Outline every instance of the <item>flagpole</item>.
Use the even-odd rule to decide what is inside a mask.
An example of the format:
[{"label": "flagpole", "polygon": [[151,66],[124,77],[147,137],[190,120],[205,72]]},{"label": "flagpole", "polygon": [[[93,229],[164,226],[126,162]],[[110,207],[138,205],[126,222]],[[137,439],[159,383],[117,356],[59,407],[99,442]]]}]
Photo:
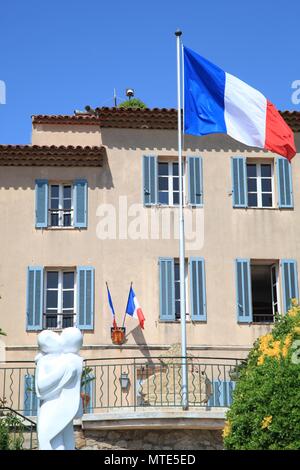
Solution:
[{"label": "flagpole", "polygon": [[179,234],[180,244],[179,248],[180,270],[180,305],[181,327],[181,344],[182,366],[182,407],[184,410],[188,409],[188,386],[187,363],[186,327],[186,303],[185,280],[185,239],[184,226],[183,195],[182,158],[182,130],[181,107],[181,38],[182,32],[179,30],[175,31],[177,46],[177,96],[178,118],[178,156],[179,178]]}]

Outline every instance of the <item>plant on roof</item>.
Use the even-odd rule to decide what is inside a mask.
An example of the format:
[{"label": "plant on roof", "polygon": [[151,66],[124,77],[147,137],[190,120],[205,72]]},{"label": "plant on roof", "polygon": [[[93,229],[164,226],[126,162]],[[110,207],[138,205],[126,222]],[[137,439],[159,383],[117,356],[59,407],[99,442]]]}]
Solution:
[{"label": "plant on roof", "polygon": [[117,106],[120,108],[138,108],[143,109],[147,108],[146,104],[139,99],[137,98],[132,98],[132,99],[124,101]]}]

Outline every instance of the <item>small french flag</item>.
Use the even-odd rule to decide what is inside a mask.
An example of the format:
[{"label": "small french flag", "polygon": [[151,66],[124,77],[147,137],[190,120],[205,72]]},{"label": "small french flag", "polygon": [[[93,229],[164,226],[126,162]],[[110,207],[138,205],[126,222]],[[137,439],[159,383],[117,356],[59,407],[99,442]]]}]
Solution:
[{"label": "small french flag", "polygon": [[126,314],[127,314],[134,318],[138,319],[141,329],[144,329],[144,324],[145,318],[144,316],[141,308],[134,292],[132,286],[130,288],[127,305],[126,310]]},{"label": "small french flag", "polygon": [[111,296],[108,285],[106,282],[107,290],[108,298],[108,302],[113,316],[113,327],[116,328],[117,328],[117,324],[115,318],[115,312]]}]

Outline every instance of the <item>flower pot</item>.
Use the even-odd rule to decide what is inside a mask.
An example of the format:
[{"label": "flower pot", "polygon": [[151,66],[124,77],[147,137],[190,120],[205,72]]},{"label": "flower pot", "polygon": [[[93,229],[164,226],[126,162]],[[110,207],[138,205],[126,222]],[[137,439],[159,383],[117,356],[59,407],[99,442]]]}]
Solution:
[{"label": "flower pot", "polygon": [[83,412],[85,412],[90,402],[90,396],[87,394],[83,392],[80,393],[80,394],[82,402]]}]

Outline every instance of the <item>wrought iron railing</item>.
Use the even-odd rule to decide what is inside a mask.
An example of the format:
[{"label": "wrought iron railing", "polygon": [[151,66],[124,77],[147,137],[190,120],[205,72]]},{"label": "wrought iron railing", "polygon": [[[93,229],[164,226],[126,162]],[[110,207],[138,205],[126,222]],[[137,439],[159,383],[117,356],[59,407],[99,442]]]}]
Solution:
[{"label": "wrought iron railing", "polygon": [[269,314],[257,312],[253,312],[253,322],[256,323],[274,323],[274,321],[275,317],[273,313]]},{"label": "wrought iron railing", "polygon": [[32,361],[20,361],[16,362],[10,362],[0,363],[0,405],[2,406],[8,407],[26,416],[36,416],[33,412],[35,408],[35,403],[37,402],[34,389],[34,385],[35,363]]},{"label": "wrought iron railing", "polygon": [[[91,411],[129,408],[135,409],[157,407],[165,408],[172,407],[182,407],[182,357],[153,357],[151,358],[130,358],[94,359],[86,360],[85,364],[93,380],[89,383],[90,407]],[[193,357],[187,357],[188,381],[188,395],[189,407],[225,407],[230,406],[241,360],[229,359],[213,359]]]},{"label": "wrought iron railing", "polygon": [[47,312],[48,313],[43,313],[43,325],[45,329],[60,329],[69,327],[73,327],[75,324],[76,317],[76,313],[72,312],[55,313]]},{"label": "wrought iron railing", "polygon": [[52,227],[71,227],[73,223],[73,209],[57,209],[51,208],[47,211],[49,211],[50,217],[49,226]]},{"label": "wrought iron railing", "polygon": [[[85,413],[92,413],[114,409],[120,410],[125,408],[135,410],[141,409],[181,407],[182,403],[182,357],[135,357],[133,358],[112,358],[88,359],[84,361],[84,370],[81,396]],[[188,399],[190,408],[217,408],[230,406],[242,361],[238,359],[187,357],[188,381]],[[14,409],[27,416],[36,416],[39,404],[35,394],[34,380],[35,364],[27,362],[19,363],[11,363],[7,362],[0,364],[0,399],[5,400],[5,405]]]}]

